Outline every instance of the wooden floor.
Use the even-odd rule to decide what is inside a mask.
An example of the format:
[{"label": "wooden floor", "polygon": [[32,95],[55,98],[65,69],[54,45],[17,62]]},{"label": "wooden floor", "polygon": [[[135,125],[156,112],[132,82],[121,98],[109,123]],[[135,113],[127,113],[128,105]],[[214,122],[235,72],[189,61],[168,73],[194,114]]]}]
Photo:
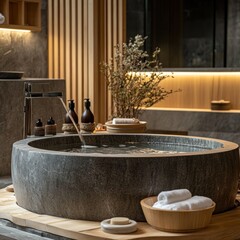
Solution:
[{"label": "wooden floor", "polygon": [[207,228],[193,233],[183,233],[179,234],[175,233],[169,233],[156,230],[152,228],[146,223],[138,223],[138,229],[135,233],[127,234],[109,234],[102,231],[99,222],[66,219],[62,218],[36,214],[28,211],[18,206],[15,199],[14,193],[6,191],[6,187],[0,190],[0,217],[9,220],[18,225],[22,226],[29,227],[54,234],[73,239],[88,240],[114,239],[118,240],[128,240],[134,239],[155,240],[157,239],[164,240],[174,239],[195,240],[211,239],[216,240],[223,239],[232,240],[240,239],[240,207],[224,213],[214,215],[210,224]]}]

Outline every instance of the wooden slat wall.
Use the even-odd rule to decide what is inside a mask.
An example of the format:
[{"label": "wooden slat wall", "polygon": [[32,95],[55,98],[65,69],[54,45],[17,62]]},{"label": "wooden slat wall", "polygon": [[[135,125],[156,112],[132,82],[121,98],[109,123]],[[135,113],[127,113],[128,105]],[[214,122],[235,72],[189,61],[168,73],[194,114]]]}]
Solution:
[{"label": "wooden slat wall", "polygon": [[111,99],[106,87],[104,77],[100,72],[99,63],[103,61],[108,61],[113,55],[114,45],[125,41],[125,0],[49,0],[48,5],[49,9],[48,13],[49,25],[48,23],[49,49],[49,78],[62,78],[66,79],[66,99],[75,99],[76,105],[76,109],[80,117],[83,110],[83,99],[89,97],[92,104],[92,110],[95,116],[96,122],[105,122],[110,114],[111,108]]}]

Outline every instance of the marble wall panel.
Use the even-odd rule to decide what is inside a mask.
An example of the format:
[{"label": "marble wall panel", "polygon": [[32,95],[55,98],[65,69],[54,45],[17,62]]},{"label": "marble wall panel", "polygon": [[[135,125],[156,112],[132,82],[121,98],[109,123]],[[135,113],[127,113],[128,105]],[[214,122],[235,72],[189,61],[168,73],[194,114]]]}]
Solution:
[{"label": "marble wall panel", "polygon": [[159,132],[163,131],[164,132],[175,133],[182,132],[192,136],[210,137],[234,142],[240,145],[240,111],[200,111],[192,109],[193,110],[163,109],[152,108],[144,111],[140,118],[142,120],[147,121],[147,129]]},{"label": "marble wall panel", "polygon": [[34,32],[28,33],[14,32],[5,30],[0,32],[0,71],[24,71],[24,77],[38,77],[44,78],[48,77],[48,50],[47,27],[47,0],[42,0],[42,18],[41,25],[42,27],[41,32]]},{"label": "marble wall panel", "polygon": [[[23,139],[24,110],[24,81],[27,81],[23,79],[21,80],[0,80],[0,144],[0,176],[11,175],[11,156],[12,144],[16,141]],[[57,123],[57,132],[61,132],[62,124],[64,120],[65,114],[65,110],[62,105],[59,99],[51,98],[46,99],[34,99],[32,105],[32,121],[33,119],[32,129],[34,126],[34,124],[38,118],[41,118],[45,125],[48,119],[51,115]],[[31,80],[29,79],[27,80],[33,84],[32,91],[44,92],[57,91],[63,92],[63,99],[65,99],[65,80],[56,80],[40,79],[45,84],[36,84],[36,80]]]}]

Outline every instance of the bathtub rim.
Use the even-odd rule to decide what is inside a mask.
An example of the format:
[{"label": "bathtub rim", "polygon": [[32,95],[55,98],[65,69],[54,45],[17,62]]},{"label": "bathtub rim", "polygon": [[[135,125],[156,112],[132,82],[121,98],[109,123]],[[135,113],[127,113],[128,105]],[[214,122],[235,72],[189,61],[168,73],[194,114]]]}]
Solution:
[{"label": "bathtub rim", "polygon": [[73,156],[92,157],[96,157],[113,158],[111,157],[120,158],[155,158],[181,156],[186,156],[205,155],[226,152],[234,150],[239,149],[239,144],[229,141],[220,139],[203,137],[194,136],[186,135],[188,136],[182,135],[163,134],[141,133],[114,133],[116,134],[108,133],[86,134],[82,136],[105,136],[112,135],[116,136],[120,135],[124,135],[128,136],[128,135],[157,136],[169,136],[175,138],[190,138],[203,140],[216,142],[222,144],[222,147],[209,149],[202,151],[195,151],[182,153],[178,153],[144,154],[139,153],[129,154],[112,154],[90,153],[64,152],[60,150],[52,150],[40,148],[35,147],[30,145],[31,142],[43,141],[47,139],[63,138],[67,137],[71,138],[73,137],[78,138],[78,134],[65,135],[61,133],[53,136],[35,137],[35,136],[20,140],[14,143],[13,147],[28,151],[35,152],[43,153],[52,155],[58,155],[63,156],[68,155]]}]

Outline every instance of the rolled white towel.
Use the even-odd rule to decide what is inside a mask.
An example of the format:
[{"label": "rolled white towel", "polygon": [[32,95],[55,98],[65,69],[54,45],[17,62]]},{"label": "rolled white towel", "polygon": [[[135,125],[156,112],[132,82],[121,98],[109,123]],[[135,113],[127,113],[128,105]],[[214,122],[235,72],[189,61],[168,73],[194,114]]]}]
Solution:
[{"label": "rolled white towel", "polygon": [[192,196],[191,192],[187,189],[175,189],[177,190],[166,191],[162,191],[158,196],[158,202],[160,202],[162,204],[170,204],[176,202],[178,202],[191,198]]},{"label": "rolled white towel", "polygon": [[206,208],[211,207],[213,203],[212,199],[202,196],[194,196],[191,198],[186,200],[173,203],[169,204],[162,204],[162,203],[158,201],[159,202],[154,203],[153,207],[156,208],[167,210],[197,210]]},{"label": "rolled white towel", "polygon": [[194,196],[190,199],[185,201],[188,201],[189,202],[189,206],[190,210],[196,210],[210,207],[214,204],[213,203],[212,199],[208,198],[209,197],[199,196]]},{"label": "rolled white towel", "polygon": [[113,119],[112,123],[115,124],[134,124],[139,123],[139,120],[134,118],[113,118]]},{"label": "rolled white towel", "polygon": [[154,203],[154,205],[152,207],[165,210],[190,210],[189,207],[189,205],[185,202],[188,200],[184,200],[184,201],[177,202],[169,204],[163,204],[159,202]]}]

